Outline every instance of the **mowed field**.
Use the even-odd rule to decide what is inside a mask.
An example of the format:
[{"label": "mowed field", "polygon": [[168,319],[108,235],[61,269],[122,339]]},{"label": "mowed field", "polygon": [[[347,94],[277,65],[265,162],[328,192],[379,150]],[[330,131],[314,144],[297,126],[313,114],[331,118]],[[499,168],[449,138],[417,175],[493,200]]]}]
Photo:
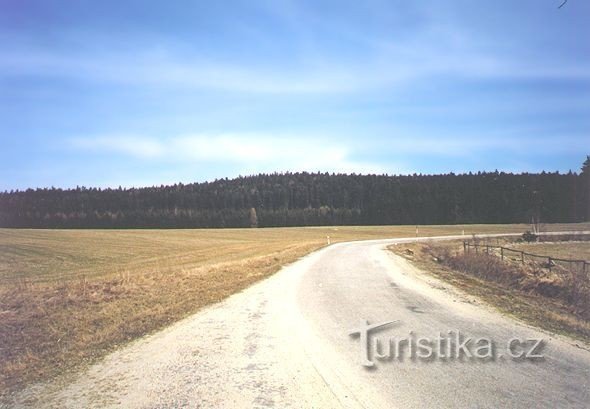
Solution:
[{"label": "mowed field", "polygon": [[522,243],[512,247],[525,252],[545,256],[550,256],[554,258],[568,259],[583,260],[590,261],[590,241],[586,241],[582,242],[545,243],[542,242],[538,243]]},{"label": "mowed field", "polygon": [[[0,229],[0,395],[6,396],[12,391],[32,382],[46,380],[100,358],[117,346],[163,327],[224,298],[275,272],[283,266],[310,252],[326,245],[328,235],[331,242],[416,236],[415,226],[376,226],[372,227],[332,227],[194,230],[24,230]],[[418,236],[483,233],[525,232],[527,225],[468,225],[464,226],[418,226]],[[546,230],[575,230],[588,229],[588,225],[563,225],[547,225]]]}]

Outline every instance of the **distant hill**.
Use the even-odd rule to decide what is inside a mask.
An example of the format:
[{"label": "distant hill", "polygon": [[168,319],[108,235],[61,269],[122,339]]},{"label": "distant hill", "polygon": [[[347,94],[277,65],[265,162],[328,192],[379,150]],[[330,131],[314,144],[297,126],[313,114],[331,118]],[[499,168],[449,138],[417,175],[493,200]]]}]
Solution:
[{"label": "distant hill", "polygon": [[415,175],[403,176],[313,173],[288,173],[266,174],[182,185],[124,189],[81,188],[66,190],[52,188],[0,193],[0,227],[74,228],[173,228],[277,226],[415,224],[496,223],[530,222],[533,216],[544,222],[576,222],[588,219],[590,205],[588,171],[584,172],[563,174],[558,173],[514,174],[499,172],[481,172],[474,174]]}]

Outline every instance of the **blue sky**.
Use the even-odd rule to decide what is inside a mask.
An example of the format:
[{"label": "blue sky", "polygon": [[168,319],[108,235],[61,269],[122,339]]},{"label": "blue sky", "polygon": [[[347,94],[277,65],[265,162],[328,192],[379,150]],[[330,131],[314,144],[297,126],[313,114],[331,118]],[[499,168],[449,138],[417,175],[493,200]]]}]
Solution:
[{"label": "blue sky", "polygon": [[0,11],[0,190],[56,186],[144,186],[199,181],[263,172],[303,170],[366,173],[430,173],[498,170],[521,172],[578,170],[590,148],[590,2],[571,0],[559,10],[560,1],[541,0],[367,1],[115,1],[1,0]]}]

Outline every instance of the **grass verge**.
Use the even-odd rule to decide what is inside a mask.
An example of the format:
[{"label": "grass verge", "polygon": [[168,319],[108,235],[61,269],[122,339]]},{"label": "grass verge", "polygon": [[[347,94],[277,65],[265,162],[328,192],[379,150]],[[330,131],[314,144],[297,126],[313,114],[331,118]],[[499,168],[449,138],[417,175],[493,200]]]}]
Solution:
[{"label": "grass verge", "polygon": [[[513,263],[501,261],[499,257],[480,253],[463,255],[462,241],[415,243],[400,246],[389,246],[391,251],[409,260],[419,268],[430,273],[493,306],[502,312],[535,326],[556,333],[569,336],[590,344],[590,311],[588,307],[588,297],[590,289],[590,279],[587,275],[583,280],[578,276],[576,281],[572,281],[566,276],[559,276],[555,269],[551,272],[530,266],[519,266]],[[563,248],[573,244],[563,243],[558,245],[561,249],[561,254],[572,251]],[[583,299],[576,298],[581,294]]]}]

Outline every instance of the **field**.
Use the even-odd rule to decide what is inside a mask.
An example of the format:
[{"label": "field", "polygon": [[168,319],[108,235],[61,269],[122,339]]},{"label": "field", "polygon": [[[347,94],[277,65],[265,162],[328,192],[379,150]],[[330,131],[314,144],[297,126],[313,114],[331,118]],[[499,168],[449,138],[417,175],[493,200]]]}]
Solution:
[{"label": "field", "polygon": [[583,242],[547,243],[529,243],[508,246],[529,253],[545,256],[550,256],[555,258],[583,260],[590,261],[590,241],[585,241]]},{"label": "field", "polygon": [[[0,229],[0,281],[2,285],[21,282],[48,283],[76,281],[81,278],[94,279],[116,276],[123,274],[176,271],[214,264],[235,262],[254,257],[269,255],[275,252],[285,252],[294,247],[308,246],[318,248],[326,244],[328,235],[331,242],[415,236],[415,226],[381,226],[353,227],[319,227],[297,228],[170,230],[26,230]],[[466,226],[420,226],[418,232],[420,236],[460,234],[464,231],[467,236],[475,232],[492,232],[497,233],[526,230],[526,225],[499,226],[491,225],[470,225]],[[568,225],[561,225],[556,228],[568,229]]]},{"label": "field", "polygon": [[[100,358],[117,346],[163,327],[226,297],[277,271],[282,266],[326,245],[328,235],[332,243],[342,241],[415,236],[415,226],[380,226],[376,227],[325,227],[257,229],[179,230],[22,230],[0,229],[0,396],[31,382],[45,380]],[[471,225],[467,226],[419,226],[418,235],[423,236],[456,234],[522,232],[527,229],[525,225]],[[556,225],[546,227],[552,230],[581,229],[580,225]]]}]

